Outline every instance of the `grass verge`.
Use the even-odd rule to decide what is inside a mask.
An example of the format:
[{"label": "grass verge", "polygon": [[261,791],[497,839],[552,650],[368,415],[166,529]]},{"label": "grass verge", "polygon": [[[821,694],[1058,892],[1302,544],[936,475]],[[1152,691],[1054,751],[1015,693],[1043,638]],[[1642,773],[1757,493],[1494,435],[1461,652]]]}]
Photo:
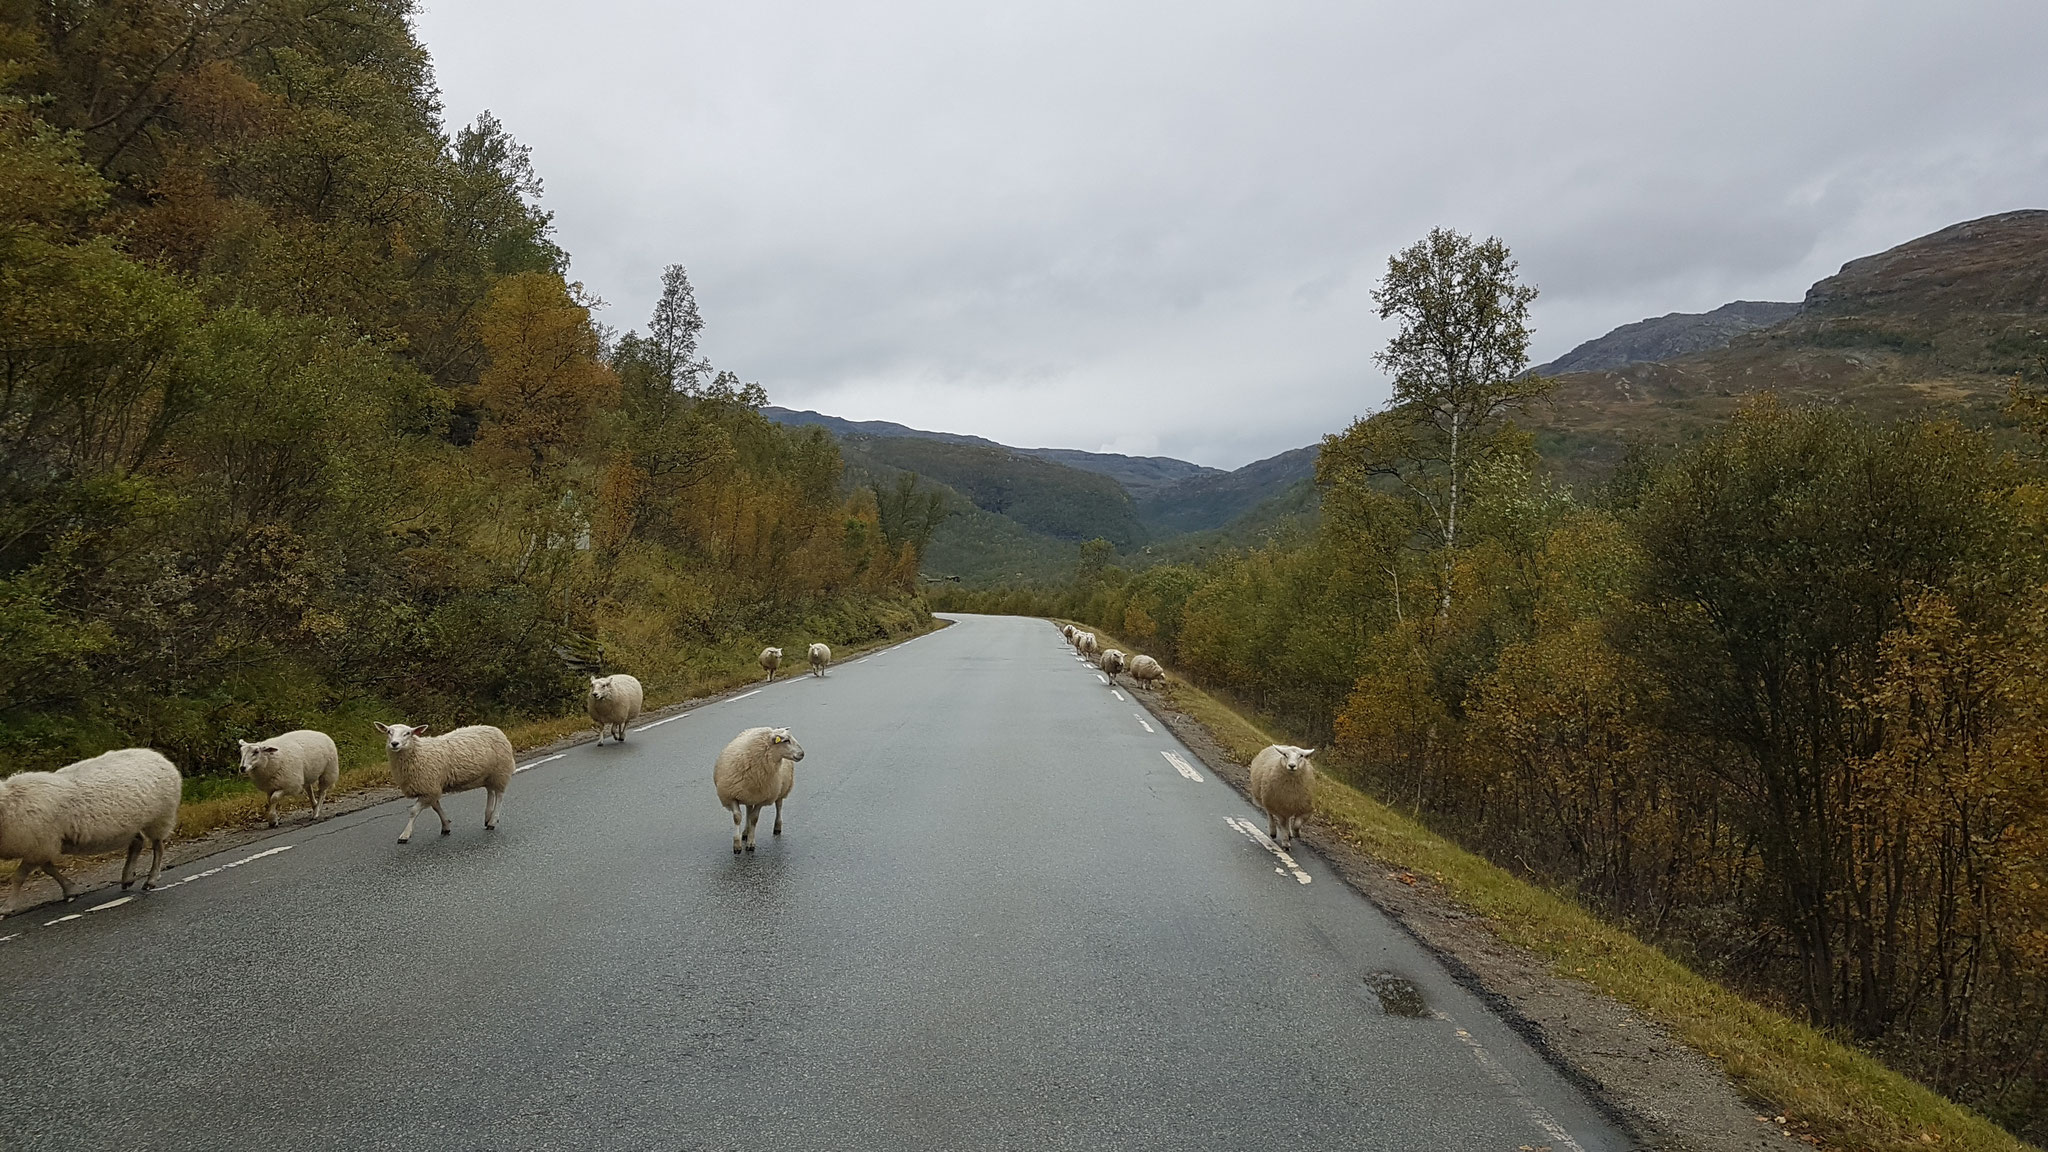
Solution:
[{"label": "grass verge", "polygon": [[[1824,1147],[1871,1152],[1900,1152],[1934,1147],[1982,1152],[2022,1152],[2033,1148],[1997,1125],[1818,1030],[1748,999],[1700,975],[1649,944],[1602,920],[1567,896],[1523,880],[1327,773],[1317,780],[1317,819],[1352,845],[1397,869],[1433,878],[1451,902],[1486,919],[1498,936],[1547,960],[1558,977],[1583,981],[1667,1027],[1675,1037],[1721,1064],[1747,1094]],[[1242,764],[1267,744],[1293,741],[1274,737],[1229,705],[1175,675],[1166,690],[1168,702],[1200,723]],[[1099,628],[1104,647],[1124,647]]]}]

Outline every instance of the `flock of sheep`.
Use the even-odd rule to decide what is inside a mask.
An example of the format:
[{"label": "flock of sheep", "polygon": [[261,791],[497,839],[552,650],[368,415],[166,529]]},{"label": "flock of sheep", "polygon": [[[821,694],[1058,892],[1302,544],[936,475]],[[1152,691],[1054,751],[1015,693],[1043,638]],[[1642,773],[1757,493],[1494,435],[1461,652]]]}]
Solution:
[{"label": "flock of sheep", "polygon": [[[1265,746],[1253,759],[1248,775],[1252,801],[1268,815],[1270,837],[1282,848],[1290,847],[1302,824],[1313,811],[1314,769],[1310,759],[1316,750],[1278,744]],[[1102,649],[1095,633],[1065,624],[1061,634],[1082,658],[1098,667],[1114,687],[1119,673],[1127,673],[1138,685],[1153,686],[1164,682],[1164,670],[1150,655],[1129,656],[1117,648]]]}]

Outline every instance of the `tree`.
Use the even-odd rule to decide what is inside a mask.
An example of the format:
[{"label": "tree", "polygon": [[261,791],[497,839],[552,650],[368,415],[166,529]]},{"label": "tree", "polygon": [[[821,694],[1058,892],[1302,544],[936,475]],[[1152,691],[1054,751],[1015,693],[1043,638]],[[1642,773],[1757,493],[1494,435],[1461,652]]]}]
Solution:
[{"label": "tree", "polygon": [[904,472],[893,487],[885,487],[877,481],[869,485],[876,501],[880,528],[891,554],[899,553],[907,545],[914,555],[921,558],[932,534],[949,513],[943,493],[932,489],[920,489],[916,472]]},{"label": "tree", "polygon": [[617,378],[600,359],[597,335],[577,290],[552,273],[527,272],[504,278],[492,291],[480,321],[482,340],[491,360],[480,377],[476,400],[484,418],[479,443],[521,459],[531,479],[539,480],[564,453],[580,445],[600,406],[616,398]]},{"label": "tree", "polygon": [[663,290],[649,323],[648,350],[657,377],[671,389],[687,393],[693,392],[696,379],[709,371],[709,364],[699,359],[697,341],[704,324],[683,264],[671,264],[664,270],[662,280]]},{"label": "tree", "polygon": [[1519,448],[1506,416],[1547,392],[1548,380],[1524,374],[1529,341],[1528,310],[1538,291],[1515,280],[1516,264],[1498,237],[1480,241],[1441,227],[1393,257],[1374,298],[1381,318],[1397,320],[1400,329],[1376,359],[1394,378],[1390,406],[1326,441],[1318,478],[1326,485],[1367,487],[1380,477],[1391,480],[1422,508],[1422,526],[1438,555],[1438,617],[1449,616],[1461,522],[1474,469],[1503,451]]}]

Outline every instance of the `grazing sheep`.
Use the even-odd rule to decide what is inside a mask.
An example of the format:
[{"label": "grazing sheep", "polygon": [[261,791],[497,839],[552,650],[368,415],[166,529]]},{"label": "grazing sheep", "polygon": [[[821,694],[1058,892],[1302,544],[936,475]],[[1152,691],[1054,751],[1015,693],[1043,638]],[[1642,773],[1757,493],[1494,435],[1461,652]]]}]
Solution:
[{"label": "grazing sheep", "polygon": [[1138,685],[1155,685],[1163,682],[1165,678],[1163,667],[1153,658],[1147,655],[1139,655],[1132,658],[1127,671]]},{"label": "grazing sheep", "polygon": [[804,750],[795,742],[787,728],[754,727],[741,732],[719,753],[714,766],[714,783],[720,804],[731,812],[735,826],[733,853],[754,852],[757,823],[763,807],[773,802],[776,813],[772,834],[782,834],[782,804],[793,788],[793,765],[804,758]]},{"label": "grazing sheep", "polygon": [[1111,648],[1102,653],[1098,663],[1099,668],[1104,672],[1112,685],[1116,682],[1116,676],[1127,669],[1127,655],[1118,649]]},{"label": "grazing sheep", "polygon": [[122,888],[133,885],[139,855],[146,842],[153,850],[151,866],[143,888],[155,888],[168,842],[175,830],[182,788],[180,772],[164,755],[146,747],[110,751],[51,772],[21,772],[0,780],[0,859],[19,859],[6,914],[20,910],[22,889],[31,872],[42,870],[58,883],[64,900],[72,899],[75,889],[55,864],[61,855],[105,852],[125,847],[127,853],[122,875]]},{"label": "grazing sheep", "polygon": [[586,704],[588,715],[600,727],[599,745],[603,743],[607,736],[615,736],[617,742],[624,743],[628,724],[641,714],[644,697],[642,684],[633,676],[621,673],[605,677],[592,677]]},{"label": "grazing sheep", "polygon": [[464,726],[441,736],[423,736],[429,725],[374,724],[386,738],[391,778],[404,795],[415,800],[398,843],[408,843],[419,811],[430,806],[441,820],[441,835],[449,835],[453,827],[441,805],[442,795],[484,787],[487,791],[484,827],[495,830],[499,804],[516,768],[514,751],[508,737],[497,727],[482,725]]},{"label": "grazing sheep", "polygon": [[1078,631],[1076,627],[1072,625],[1064,625],[1061,630],[1064,640],[1071,645]]},{"label": "grazing sheep", "polygon": [[1254,803],[1268,814],[1270,835],[1284,848],[1290,846],[1304,820],[1313,810],[1314,769],[1309,760],[1316,750],[1282,745],[1269,745],[1255,756],[1250,767],[1250,792]]},{"label": "grazing sheep", "polygon": [[810,666],[814,675],[821,677],[825,675],[825,669],[831,659],[832,654],[830,649],[825,643],[814,643],[809,646],[808,654]]},{"label": "grazing sheep", "polygon": [[1092,662],[1094,657],[1099,653],[1099,643],[1094,633],[1090,631],[1083,631],[1076,634],[1075,648],[1084,658]]},{"label": "grazing sheep", "polygon": [[270,827],[279,825],[279,800],[282,795],[303,793],[311,802],[315,821],[320,818],[324,800],[331,795],[339,779],[339,755],[334,741],[323,732],[302,729],[291,731],[258,743],[239,741],[241,770],[267,798],[266,815]]},{"label": "grazing sheep", "polygon": [[763,650],[758,658],[760,666],[766,670],[768,682],[772,682],[775,671],[779,668],[783,655],[782,649],[778,647],[768,647]]}]

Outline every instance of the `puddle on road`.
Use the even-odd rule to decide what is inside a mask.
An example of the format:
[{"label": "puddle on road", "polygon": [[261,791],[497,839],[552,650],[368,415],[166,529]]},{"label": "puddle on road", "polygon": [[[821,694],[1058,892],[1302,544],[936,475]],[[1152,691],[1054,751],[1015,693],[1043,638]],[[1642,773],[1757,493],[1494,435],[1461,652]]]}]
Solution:
[{"label": "puddle on road", "polygon": [[1410,1018],[1427,1018],[1432,1014],[1420,989],[1409,979],[1388,971],[1376,971],[1365,974],[1363,981],[1378,999],[1385,1014]]}]

